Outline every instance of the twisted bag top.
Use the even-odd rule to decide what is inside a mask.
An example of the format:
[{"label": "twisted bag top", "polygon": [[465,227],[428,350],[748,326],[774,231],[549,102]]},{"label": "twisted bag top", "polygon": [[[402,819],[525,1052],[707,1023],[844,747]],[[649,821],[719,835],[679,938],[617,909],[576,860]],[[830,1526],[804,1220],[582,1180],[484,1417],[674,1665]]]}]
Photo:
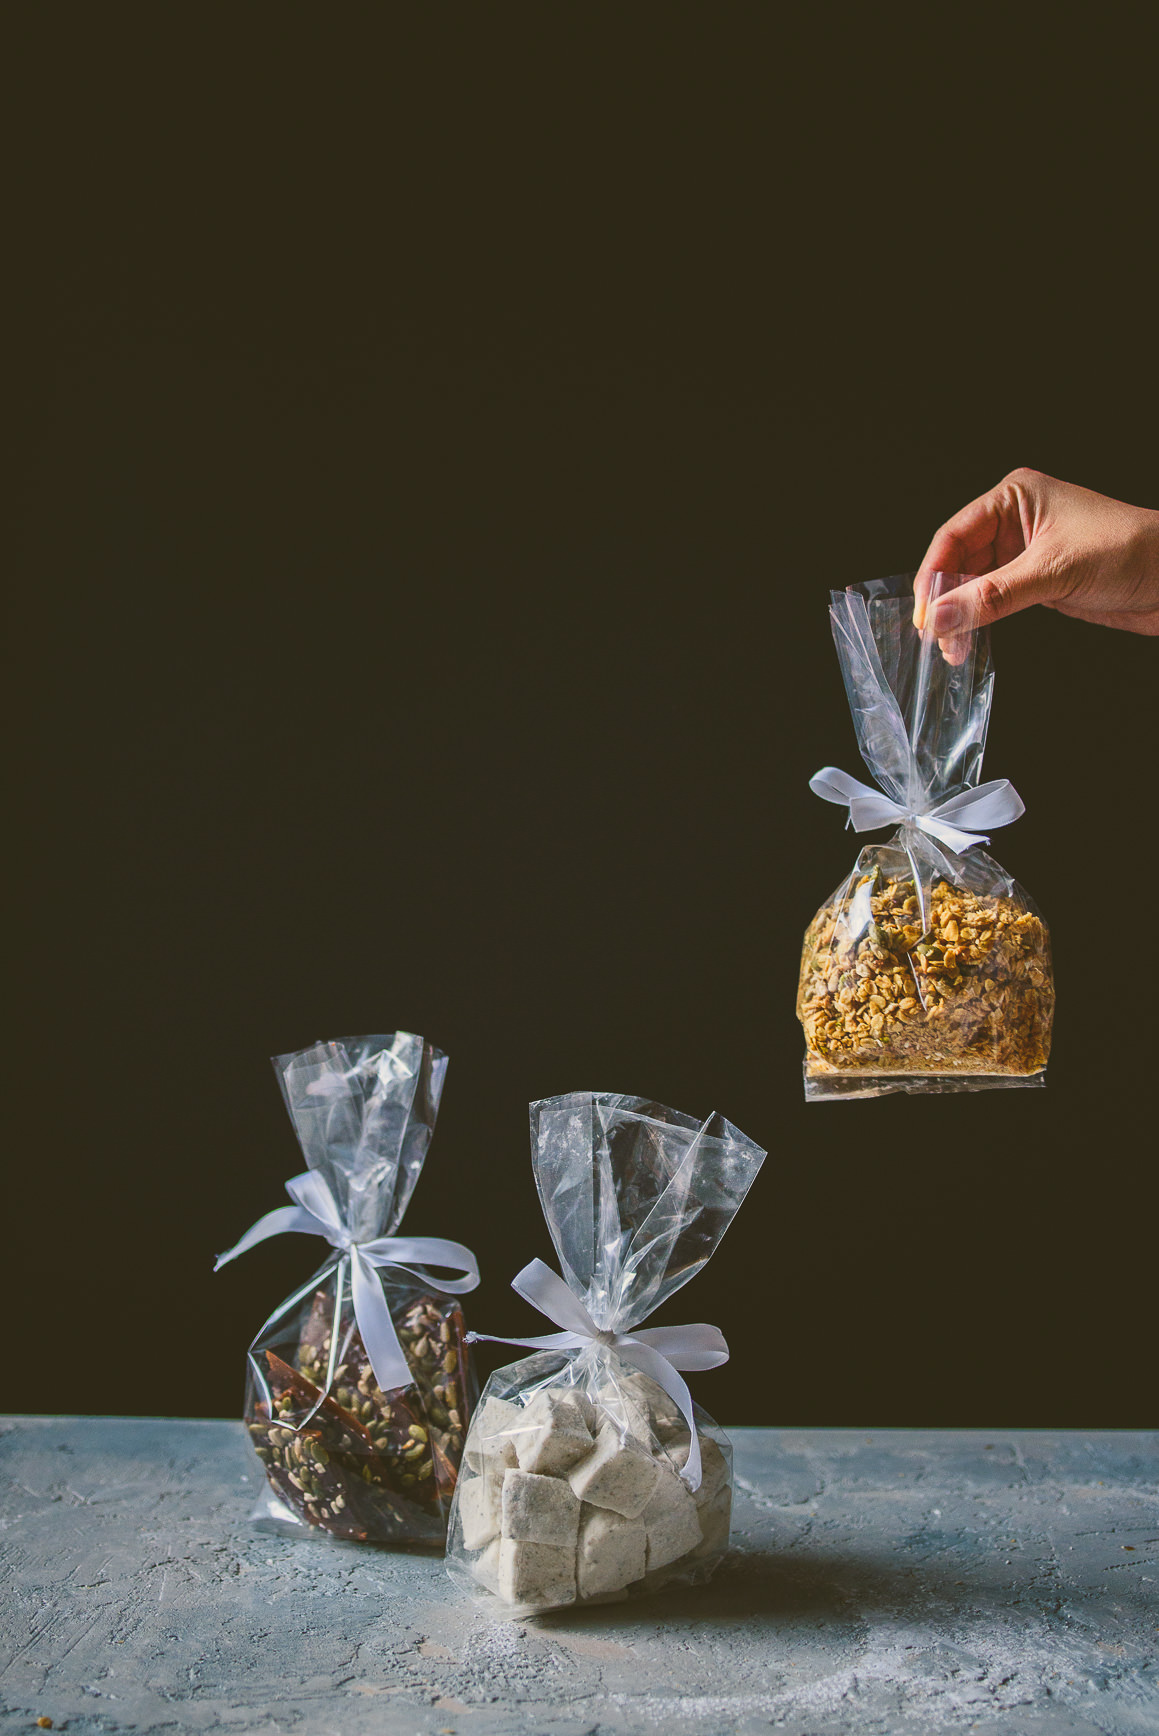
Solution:
[{"label": "twisted bag top", "polygon": [[[423,1166],[439,1106],[448,1057],[415,1034],[400,1032],[320,1043],[307,1050],[274,1058],[274,1066],[309,1169],[285,1185],[294,1205],[266,1213],[216,1264],[216,1269],[269,1236],[292,1231],[323,1236],[335,1250],[324,1271],[337,1268],[334,1322],[324,1392],[333,1382],[344,1282],[349,1281],[355,1316],[375,1376],[384,1392],[410,1385],[412,1377],[384,1295],[378,1268],[401,1267],[442,1293],[459,1294],[475,1289],[479,1280],[476,1258],[464,1245],[440,1237],[405,1237],[394,1235]],[[454,1279],[436,1279],[426,1270],[414,1274],[413,1261],[448,1267],[462,1275]],[[263,1326],[258,1337],[302,1297],[303,1290],[285,1302]],[[318,1283],[317,1273],[304,1290]]]},{"label": "twisted bag top", "polygon": [[643,1098],[607,1093],[574,1093],[530,1105],[533,1166],[539,1195],[566,1282],[601,1330],[624,1331],[640,1323],[702,1268],[722,1239],[767,1153],[719,1114],[702,1121]]},{"label": "twisted bag top", "polygon": [[340,1039],[274,1058],[272,1064],[308,1167],[323,1178],[343,1223],[355,1241],[364,1241],[393,1232],[401,1221],[423,1166],[438,1114],[447,1066],[447,1055],[416,1034],[397,1033]]},{"label": "twisted bag top", "polygon": [[[912,577],[898,576],[831,592],[832,630],[862,758],[881,788],[873,788],[835,767],[825,767],[810,780],[810,788],[825,800],[849,807],[849,821],[858,832],[901,823],[913,827],[957,853],[989,839],[984,829],[1006,825],[1025,812],[1021,799],[1006,778],[979,785],[994,684],[987,629],[962,636],[956,650],[962,661],[951,663],[943,656],[933,635],[914,628]],[[952,575],[934,574],[931,600],[960,582]]]}]

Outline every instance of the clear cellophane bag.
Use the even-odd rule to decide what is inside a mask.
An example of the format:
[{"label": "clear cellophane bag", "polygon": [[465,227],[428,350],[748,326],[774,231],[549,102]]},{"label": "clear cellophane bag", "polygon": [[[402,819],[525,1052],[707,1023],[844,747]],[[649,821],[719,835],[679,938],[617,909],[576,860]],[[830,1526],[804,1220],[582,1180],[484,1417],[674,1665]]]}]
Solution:
[{"label": "clear cellophane bag", "polygon": [[[885,843],[869,845],[808,925],[803,947],[796,1007],[806,1039],[805,1084],[808,1099],[876,1096],[891,1092],[942,1092],[1042,1085],[1049,1053],[1055,995],[1049,933],[1036,907],[1011,875],[977,845],[958,852],[909,819]],[[960,635],[948,649],[913,624],[913,578],[899,577],[850,587],[830,596],[833,633],[862,757],[882,791],[902,808],[920,814],[979,785],[995,679],[986,629]],[[955,579],[935,574],[934,597]]]},{"label": "clear cellophane bag", "polygon": [[[244,1420],[268,1481],[255,1518],[293,1535],[316,1528],[343,1539],[386,1544],[441,1544],[445,1533],[475,1389],[461,1303],[404,1267],[385,1266],[378,1274],[412,1380],[386,1393],[378,1385],[354,1316],[347,1266],[336,1249],[313,1277],[272,1315],[249,1349]],[[417,1035],[397,1033],[339,1040],[275,1059],[274,1068],[309,1167],[322,1175],[352,1236],[364,1242],[396,1231],[424,1164],[440,1101],[447,1057]]]},{"label": "clear cellophane bag", "polygon": [[[487,1382],[469,1432],[448,1535],[447,1565],[452,1577],[503,1615],[520,1616],[564,1605],[609,1602],[708,1579],[728,1547],[732,1495],[732,1451],[726,1435],[702,1408],[693,1407],[702,1473],[695,1489],[684,1478],[692,1436],[680,1407],[665,1389],[598,1338],[572,1350],[538,1352],[498,1371]],[[567,1285],[605,1334],[628,1333],[701,1269],[719,1243],[766,1154],[719,1115],[702,1122],[646,1100],[610,1094],[577,1093],[531,1105],[532,1151],[539,1194]]]}]

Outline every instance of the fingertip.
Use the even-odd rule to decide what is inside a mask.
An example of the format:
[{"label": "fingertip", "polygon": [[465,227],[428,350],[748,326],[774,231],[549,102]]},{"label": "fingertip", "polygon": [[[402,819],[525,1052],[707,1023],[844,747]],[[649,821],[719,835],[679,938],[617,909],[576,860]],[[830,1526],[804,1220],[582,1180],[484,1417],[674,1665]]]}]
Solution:
[{"label": "fingertip", "polygon": [[977,585],[971,581],[943,593],[934,600],[930,612],[930,623],[939,640],[959,634],[969,634],[983,624],[983,611]]},{"label": "fingertip", "polygon": [[964,664],[968,658],[972,636],[968,634],[955,634],[951,636],[939,638],[938,645],[944,660],[948,665],[958,667]]}]

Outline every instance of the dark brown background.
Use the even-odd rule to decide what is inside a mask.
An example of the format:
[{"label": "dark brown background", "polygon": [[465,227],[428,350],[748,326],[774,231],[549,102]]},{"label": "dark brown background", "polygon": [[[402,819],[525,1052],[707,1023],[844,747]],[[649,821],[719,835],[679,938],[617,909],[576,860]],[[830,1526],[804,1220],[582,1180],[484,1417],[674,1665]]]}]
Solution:
[{"label": "dark brown background", "polygon": [[128,8],[53,13],[21,47],[19,274],[31,293],[17,337],[33,383],[16,459],[22,546],[15,640],[22,889],[12,909],[16,1020],[7,1051],[11,1171],[8,1288],[28,1337],[7,1402],[20,1411],[234,1412],[248,1337],[322,1250],[288,1237],[211,1278],[212,1256],[280,1198],[299,1159],[266,1056],[328,1035],[406,1025],[450,1051],[444,1115],[406,1227],[470,1240],[485,1268],[472,1319],[493,1332],[540,1329],[506,1283],[547,1241],[528,1169],[527,1100],[579,1087],[643,1092],[700,1115],[719,1108],[771,1152],[717,1260],[663,1316],[719,1321],[734,1358],[695,1391],[726,1423],[1132,1425],[1153,1422],[1154,1054],[1155,644],[1033,611],[997,630],[998,691],[987,769],[1016,783],[1029,810],[994,846],[1052,923],[1060,996],[1048,1092],[805,1107],[793,999],[801,930],[856,848],[805,782],[826,761],[860,771],[827,625],[827,588],[914,566],[940,519],[1020,462],[1155,506],[1154,155],[1144,45],[1110,24],[1065,41],[981,11],[930,36],[929,13],[826,12],[787,27],[774,8],[445,9],[425,28],[377,10],[212,9],[174,19]]}]

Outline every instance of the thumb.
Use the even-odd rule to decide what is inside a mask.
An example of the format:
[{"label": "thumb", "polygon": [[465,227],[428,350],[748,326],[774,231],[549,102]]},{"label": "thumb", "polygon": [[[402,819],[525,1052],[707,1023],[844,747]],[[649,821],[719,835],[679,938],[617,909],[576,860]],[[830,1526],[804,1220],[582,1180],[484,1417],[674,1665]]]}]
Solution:
[{"label": "thumb", "polygon": [[1057,557],[1044,539],[1037,539],[1029,548],[995,572],[972,579],[940,597],[929,612],[927,624],[939,638],[981,628],[1033,605],[1051,602],[1063,593]]}]

